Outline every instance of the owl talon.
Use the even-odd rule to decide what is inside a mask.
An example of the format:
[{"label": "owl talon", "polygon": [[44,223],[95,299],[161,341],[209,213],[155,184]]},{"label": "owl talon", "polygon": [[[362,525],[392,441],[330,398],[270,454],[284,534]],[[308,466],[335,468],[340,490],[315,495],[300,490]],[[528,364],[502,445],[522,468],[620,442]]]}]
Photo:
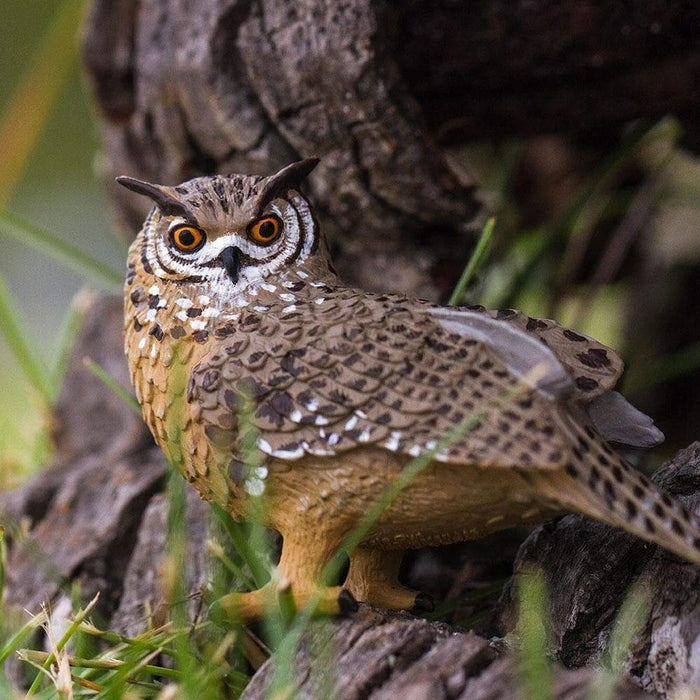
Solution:
[{"label": "owl talon", "polygon": [[359,605],[357,601],[350,591],[344,588],[343,588],[338,595],[338,606],[342,615],[348,616],[355,612],[359,609]]},{"label": "owl talon", "polygon": [[236,592],[228,594],[213,603],[209,609],[209,619],[217,625],[223,625],[233,623],[244,623],[258,619],[270,614],[281,614],[289,623],[295,614],[311,602],[315,605],[314,614],[319,616],[328,615],[349,615],[358,609],[358,602],[349,590],[336,587],[316,589],[303,587],[295,589],[293,585],[274,589],[269,584],[263,588],[249,592]]},{"label": "owl talon", "polygon": [[420,592],[416,595],[413,607],[413,611],[420,613],[428,613],[433,612],[435,607],[433,597],[423,592]]}]

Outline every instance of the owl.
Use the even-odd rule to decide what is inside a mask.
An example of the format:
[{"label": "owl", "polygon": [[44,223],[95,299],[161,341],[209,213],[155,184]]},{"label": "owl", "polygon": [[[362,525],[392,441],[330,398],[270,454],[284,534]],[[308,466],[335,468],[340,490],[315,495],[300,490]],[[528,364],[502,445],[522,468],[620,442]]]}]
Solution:
[{"label": "owl", "polygon": [[[260,590],[226,595],[219,603],[222,614],[246,619],[261,616],[268,596],[282,581],[299,607],[313,598],[325,613],[352,609],[358,600],[396,610],[429,606],[428,598],[399,584],[397,575],[404,550],[477,538],[514,525],[539,523],[565,512],[578,512],[626,530],[700,565],[700,524],[682,505],[632,468],[612,446],[650,447],[664,439],[657,427],[613,389],[623,370],[619,355],[585,335],[513,310],[445,307],[395,294],[374,294],[342,284],[333,267],[315,213],[299,186],[318,161],[307,158],[268,177],[232,175],[200,177],[170,188],[120,176],[120,184],[151,199],[154,205],[129,250],[125,295],[125,346],[132,382],[146,422],[167,457],[204,499],[218,503],[238,521],[262,512],[266,525],[283,535],[278,578]],[[325,565],[342,549],[348,537],[383,497],[387,503],[349,554],[349,570],[342,586],[326,585],[321,579]]]}]

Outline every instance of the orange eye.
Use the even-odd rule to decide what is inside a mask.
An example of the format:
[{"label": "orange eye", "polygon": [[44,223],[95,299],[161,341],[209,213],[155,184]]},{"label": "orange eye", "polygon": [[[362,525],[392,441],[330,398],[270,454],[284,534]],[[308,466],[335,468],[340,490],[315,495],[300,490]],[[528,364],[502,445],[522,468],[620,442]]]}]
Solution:
[{"label": "orange eye", "polygon": [[206,236],[204,232],[200,229],[190,225],[181,225],[173,229],[170,234],[173,243],[177,249],[183,252],[192,252],[199,248],[204,243]]},{"label": "orange eye", "polygon": [[268,245],[275,241],[279,236],[281,231],[282,225],[280,220],[275,216],[267,216],[252,223],[248,228],[248,237],[254,242],[260,245]]}]

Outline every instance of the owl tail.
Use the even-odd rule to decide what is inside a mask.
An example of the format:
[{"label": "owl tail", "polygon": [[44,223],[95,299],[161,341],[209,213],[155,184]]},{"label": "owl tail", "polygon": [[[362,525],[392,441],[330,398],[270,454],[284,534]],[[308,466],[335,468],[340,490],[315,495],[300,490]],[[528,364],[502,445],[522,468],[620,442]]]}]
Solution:
[{"label": "owl tail", "polygon": [[570,416],[563,413],[558,417],[572,442],[571,460],[559,479],[550,480],[549,495],[568,508],[625,530],[645,540],[659,545],[696,565],[700,565],[700,521],[686,507],[628,464],[605,443],[590,424],[579,423]]}]

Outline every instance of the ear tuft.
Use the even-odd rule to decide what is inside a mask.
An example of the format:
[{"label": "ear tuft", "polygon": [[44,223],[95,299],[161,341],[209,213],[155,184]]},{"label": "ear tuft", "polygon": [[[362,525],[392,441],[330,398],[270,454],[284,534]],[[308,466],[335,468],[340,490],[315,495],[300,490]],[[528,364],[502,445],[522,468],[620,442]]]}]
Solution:
[{"label": "ear tuft", "polygon": [[268,178],[260,195],[257,207],[257,215],[260,215],[269,202],[276,197],[284,194],[291,189],[297,189],[301,183],[317,165],[321,160],[317,157],[312,157],[292,163],[283,168],[275,174]]},{"label": "ear tuft", "polygon": [[150,183],[126,176],[119,176],[115,179],[119,184],[136,193],[150,198],[163,214],[173,216],[183,216],[190,219],[189,212],[184,204],[178,200],[170,187]]}]

